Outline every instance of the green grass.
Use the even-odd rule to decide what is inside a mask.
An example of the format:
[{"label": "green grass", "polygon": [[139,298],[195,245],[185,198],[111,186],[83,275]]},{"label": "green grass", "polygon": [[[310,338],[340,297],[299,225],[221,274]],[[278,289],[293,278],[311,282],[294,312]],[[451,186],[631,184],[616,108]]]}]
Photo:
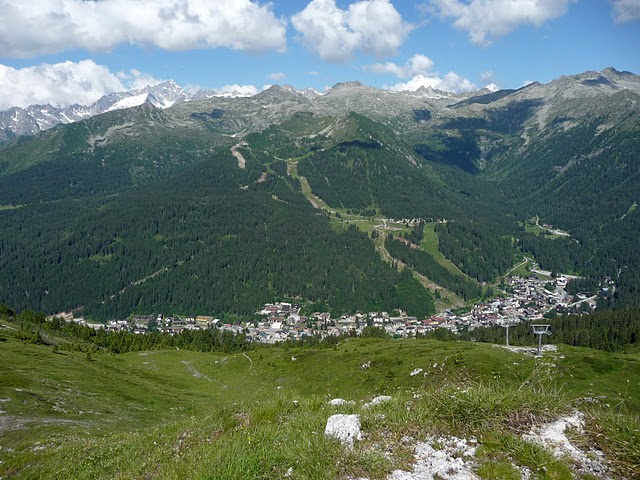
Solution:
[{"label": "green grass", "polygon": [[423,241],[421,243],[422,249],[433,256],[436,260],[439,263],[453,273],[467,277],[461,270],[441,253],[438,247],[439,243],[437,234],[435,231],[435,223],[429,223],[425,225]]},{"label": "green grass", "polygon": [[491,478],[495,479],[510,478],[521,478],[518,471],[515,477],[512,463],[526,467],[534,474],[534,478],[544,479],[569,480],[575,478],[569,466],[561,460],[555,458],[551,453],[535,443],[527,442],[515,434],[496,434],[485,435],[482,439],[482,446],[481,457],[485,457],[480,470],[481,478]]},{"label": "green grass", "polygon": [[[541,460],[551,464],[539,478],[566,478],[566,462],[549,459],[547,452],[522,442],[517,434],[534,422],[549,420],[578,406],[588,412],[590,431],[608,445],[616,464],[626,472],[638,466],[639,356],[607,354],[591,350],[562,347],[542,361],[487,344],[417,340],[347,339],[331,350],[274,347],[227,355],[171,350],[112,355],[95,354],[91,362],[81,353],[54,353],[51,346],[33,345],[16,340],[8,329],[2,329],[0,347],[0,445],[2,478],[191,478],[214,479],[255,478],[280,479],[291,470],[292,478],[327,479],[351,477],[384,478],[395,468],[411,469],[412,451],[402,440],[408,436],[418,440],[429,434],[453,434],[481,439],[482,454],[478,455],[478,474],[483,478],[507,478],[514,473],[512,462],[525,466]],[[360,413],[365,437],[351,452],[323,434],[327,418],[333,413]],[[382,393],[392,396],[392,401],[363,411],[361,404]],[[357,402],[353,406],[331,407],[326,400],[338,397]],[[414,368],[424,369],[419,375],[409,375]],[[597,398],[597,403],[579,400],[584,397]]]},{"label": "green grass", "polygon": [[[529,277],[532,273],[530,271],[532,259],[528,256],[524,256],[526,257],[520,260],[516,264],[516,268],[513,269],[504,277],[511,276]],[[523,263],[525,259],[529,260],[525,263]]]}]

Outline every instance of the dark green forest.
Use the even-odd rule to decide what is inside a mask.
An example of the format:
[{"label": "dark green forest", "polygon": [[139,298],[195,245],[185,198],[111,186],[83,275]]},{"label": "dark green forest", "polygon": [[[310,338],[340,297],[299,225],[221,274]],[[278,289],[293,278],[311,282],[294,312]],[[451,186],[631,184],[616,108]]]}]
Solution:
[{"label": "dark green forest", "polygon": [[251,315],[264,303],[291,297],[326,303],[335,312],[403,309],[422,317],[434,311],[430,294],[413,278],[399,273],[380,260],[369,237],[353,228],[340,232],[333,232],[325,215],[318,214],[288,182],[275,174],[262,183],[251,182],[262,172],[259,165],[249,166],[245,172],[233,168],[235,160],[228,154],[184,170],[179,176],[142,189],[107,197],[34,204],[2,212],[0,216],[0,265],[3,272],[0,288],[6,301],[19,308],[34,307],[51,313],[75,308],[96,318],[121,318],[137,312],[197,313],[212,312]]},{"label": "dark green forest", "polygon": [[390,236],[385,241],[385,247],[392,257],[400,260],[404,263],[438,284],[455,293],[466,300],[479,299],[482,295],[482,287],[478,282],[458,274],[453,273],[438,263],[431,254],[417,248],[413,248],[405,243]]},{"label": "dark green forest", "polygon": [[[160,110],[148,105],[99,115],[77,123],[61,125],[33,137],[13,138],[0,151],[0,302],[50,313],[73,310],[98,320],[151,312],[250,315],[266,302],[296,298],[336,313],[402,309],[415,316],[426,316],[435,311],[432,295],[409,273],[394,268],[394,258],[469,302],[480,298],[526,255],[553,274],[567,273],[582,277],[568,285],[569,292],[601,292],[598,308],[614,309],[640,304],[640,251],[636,242],[640,227],[640,117],[637,94],[624,88],[586,103],[580,99],[521,98],[527,89],[468,97],[446,107],[409,96],[372,109],[354,100],[346,112],[343,100],[324,96],[314,101],[275,87],[248,99],[209,99]],[[345,228],[335,228],[340,214],[361,215],[361,221],[420,219],[419,225],[435,221],[439,251],[461,271],[449,271],[419,247],[424,228],[400,227],[408,244],[389,237],[384,244],[393,259],[384,261],[369,228],[356,228],[358,219]],[[551,235],[526,223],[532,218],[568,232],[568,236]],[[305,196],[307,186],[335,212],[314,208]],[[243,168],[229,150],[233,147],[247,160]]]}]

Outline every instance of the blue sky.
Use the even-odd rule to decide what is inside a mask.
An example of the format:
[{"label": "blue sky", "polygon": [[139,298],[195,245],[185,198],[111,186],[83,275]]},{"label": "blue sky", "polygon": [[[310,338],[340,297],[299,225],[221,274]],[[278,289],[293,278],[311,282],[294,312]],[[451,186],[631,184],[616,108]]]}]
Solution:
[{"label": "blue sky", "polygon": [[380,88],[413,89],[423,85],[454,91],[471,90],[493,84],[494,88],[517,88],[530,81],[547,82],[562,75],[608,67],[640,73],[640,0],[274,0],[269,3],[255,0],[43,0],[0,0],[4,22],[0,22],[0,108],[38,103],[91,103],[104,94],[172,79],[191,91],[199,88],[227,90],[242,86],[249,93],[277,83],[322,90],[338,82],[356,80]]}]

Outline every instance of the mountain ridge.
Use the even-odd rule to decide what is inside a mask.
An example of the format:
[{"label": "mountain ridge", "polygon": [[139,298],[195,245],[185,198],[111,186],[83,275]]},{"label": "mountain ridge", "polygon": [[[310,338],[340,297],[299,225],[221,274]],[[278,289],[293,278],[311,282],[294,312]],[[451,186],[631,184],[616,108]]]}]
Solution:
[{"label": "mountain ridge", "polygon": [[[338,83],[323,93],[308,88],[299,90],[287,85],[274,85],[248,98],[259,100],[271,95],[276,100],[288,94],[299,101],[306,100],[317,107],[320,112],[342,108],[343,113],[348,113],[350,98],[344,104],[345,97],[351,97],[356,94],[374,103],[382,96],[394,95],[396,100],[407,99],[420,100],[442,107],[468,102],[479,97],[490,98],[495,94],[499,97],[517,93],[520,97],[528,99],[544,96],[552,86],[558,97],[571,85],[574,94],[594,91],[579,87],[599,85],[600,93],[611,93],[612,89],[627,89],[640,94],[640,80],[631,72],[619,72],[611,66],[601,71],[588,71],[580,74],[564,76],[545,84],[535,82],[516,90],[501,90],[495,91],[485,88],[472,92],[459,93],[447,92],[428,87],[421,87],[414,91],[397,92],[368,86],[356,81]],[[172,79],[154,86],[106,95],[90,105],[75,104],[64,107],[57,107],[50,105],[31,105],[24,108],[12,107],[0,113],[0,142],[6,142],[20,135],[33,135],[59,124],[68,124],[110,111],[137,106],[143,103],[149,103],[159,108],[164,109],[183,102],[198,101],[214,98],[227,98],[248,97],[238,92],[226,94],[205,89],[190,95]]]}]

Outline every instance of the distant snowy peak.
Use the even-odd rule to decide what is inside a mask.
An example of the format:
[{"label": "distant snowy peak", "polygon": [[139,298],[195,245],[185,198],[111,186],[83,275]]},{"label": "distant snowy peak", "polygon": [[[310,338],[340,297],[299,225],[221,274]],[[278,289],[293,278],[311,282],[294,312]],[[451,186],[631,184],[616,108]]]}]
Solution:
[{"label": "distant snowy peak", "polygon": [[401,92],[414,97],[418,97],[430,99],[442,99],[455,98],[459,95],[454,94],[456,93],[436,89],[430,86],[422,86],[414,91],[407,91]]},{"label": "distant snowy peak", "polygon": [[153,104],[156,108],[166,109],[178,103],[190,100],[190,97],[179,85],[172,81],[168,81],[151,87],[148,86],[143,89],[126,92],[117,93],[104,97],[97,102],[102,104],[102,112],[110,111],[139,106],[147,102]]},{"label": "distant snowy peak", "polygon": [[148,95],[147,100],[155,106],[162,109],[168,108],[178,103],[190,100],[190,96],[177,84],[171,80],[152,87],[148,87],[146,88]]},{"label": "distant snowy peak", "polygon": [[189,101],[191,97],[174,81],[169,81],[153,86],[148,86],[142,89],[105,95],[93,104],[86,106],[76,104],[61,108],[50,105],[32,105],[26,108],[15,107],[0,113],[0,143],[6,141],[15,136],[24,135],[34,135],[41,131],[47,130],[59,124],[66,124],[75,122],[107,112],[134,107],[149,103],[160,109],[165,109],[181,102]]},{"label": "distant snowy peak", "polygon": [[40,129],[36,120],[26,111],[19,107],[14,107],[6,111],[0,112],[0,141],[19,135],[32,135],[38,132]]},{"label": "distant snowy peak", "polygon": [[147,101],[149,94],[145,92],[146,93],[142,93],[134,94],[117,99],[113,104],[104,110],[105,112],[128,108],[138,106],[143,104]]}]

